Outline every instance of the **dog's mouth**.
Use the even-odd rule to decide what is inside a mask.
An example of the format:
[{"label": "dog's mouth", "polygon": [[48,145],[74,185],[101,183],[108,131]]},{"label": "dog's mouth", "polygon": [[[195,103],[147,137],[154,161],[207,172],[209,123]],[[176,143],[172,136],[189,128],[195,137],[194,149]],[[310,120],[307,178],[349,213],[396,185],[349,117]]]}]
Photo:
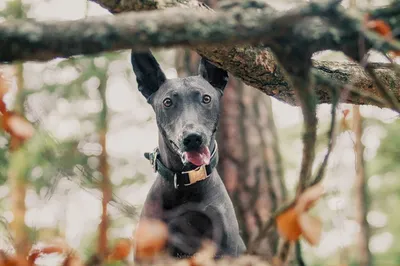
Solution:
[{"label": "dog's mouth", "polygon": [[170,140],[170,142],[172,145],[174,150],[178,153],[181,158],[182,163],[186,166],[190,166],[190,164],[194,165],[198,167],[203,165],[207,165],[210,163],[211,155],[209,148],[206,146],[201,146],[199,150],[182,152],[179,148],[174,142]]},{"label": "dog's mouth", "polygon": [[189,151],[183,152],[182,157],[183,164],[184,163],[189,162],[196,166],[208,165],[210,163],[210,159],[211,155],[209,148],[206,146],[201,146],[199,150],[195,151]]}]

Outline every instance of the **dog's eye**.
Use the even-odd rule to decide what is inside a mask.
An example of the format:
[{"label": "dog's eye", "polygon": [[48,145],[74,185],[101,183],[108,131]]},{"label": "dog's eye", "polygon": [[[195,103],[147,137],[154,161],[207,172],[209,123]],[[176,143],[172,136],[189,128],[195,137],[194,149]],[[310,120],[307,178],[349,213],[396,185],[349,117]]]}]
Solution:
[{"label": "dog's eye", "polygon": [[169,98],[167,98],[163,100],[163,103],[165,107],[170,107],[172,104],[172,100]]},{"label": "dog's eye", "polygon": [[202,102],[206,104],[210,103],[211,101],[211,96],[207,95],[204,95],[202,99]]}]

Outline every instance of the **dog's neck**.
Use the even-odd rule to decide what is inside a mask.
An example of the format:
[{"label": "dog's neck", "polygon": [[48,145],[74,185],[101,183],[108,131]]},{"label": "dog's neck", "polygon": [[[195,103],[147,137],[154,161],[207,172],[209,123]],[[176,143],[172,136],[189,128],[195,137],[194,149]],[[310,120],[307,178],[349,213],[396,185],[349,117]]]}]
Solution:
[{"label": "dog's neck", "polygon": [[[182,170],[184,166],[182,162],[181,158],[172,148],[168,143],[168,141],[164,139],[164,137],[160,132],[159,135],[159,142],[158,147],[161,160],[162,163],[171,170],[175,172],[177,172],[182,171]],[[209,148],[211,152],[215,149],[215,140],[214,135],[211,139],[210,143]]]}]

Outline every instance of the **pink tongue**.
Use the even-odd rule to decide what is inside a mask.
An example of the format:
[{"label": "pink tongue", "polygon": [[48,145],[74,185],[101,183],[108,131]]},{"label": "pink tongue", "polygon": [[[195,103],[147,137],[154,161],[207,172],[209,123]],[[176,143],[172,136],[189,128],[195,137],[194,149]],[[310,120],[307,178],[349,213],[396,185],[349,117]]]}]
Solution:
[{"label": "pink tongue", "polygon": [[209,147],[201,147],[199,151],[195,151],[185,152],[184,154],[187,160],[188,161],[197,166],[199,166],[206,165],[210,163],[210,152],[208,148]]}]

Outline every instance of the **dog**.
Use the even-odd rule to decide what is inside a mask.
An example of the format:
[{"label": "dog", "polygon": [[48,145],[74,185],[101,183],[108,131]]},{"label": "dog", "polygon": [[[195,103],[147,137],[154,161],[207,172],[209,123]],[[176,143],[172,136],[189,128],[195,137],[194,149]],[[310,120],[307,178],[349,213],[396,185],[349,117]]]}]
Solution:
[{"label": "dog", "polygon": [[[138,89],[154,110],[159,133],[158,146],[153,152],[144,154],[157,173],[157,177],[148,194],[143,207],[141,218],[159,219],[167,225],[170,235],[166,247],[170,255],[177,257],[190,257],[198,251],[202,240],[210,239],[217,243],[217,257],[227,256],[236,257],[247,251],[245,245],[240,235],[238,223],[232,202],[216,168],[218,161],[218,149],[215,136],[219,119],[221,97],[228,81],[228,73],[201,57],[198,75],[183,78],[167,79],[152,53],[148,51],[138,53],[131,52],[131,61],[138,85]],[[140,221],[136,230],[140,228]]]}]

